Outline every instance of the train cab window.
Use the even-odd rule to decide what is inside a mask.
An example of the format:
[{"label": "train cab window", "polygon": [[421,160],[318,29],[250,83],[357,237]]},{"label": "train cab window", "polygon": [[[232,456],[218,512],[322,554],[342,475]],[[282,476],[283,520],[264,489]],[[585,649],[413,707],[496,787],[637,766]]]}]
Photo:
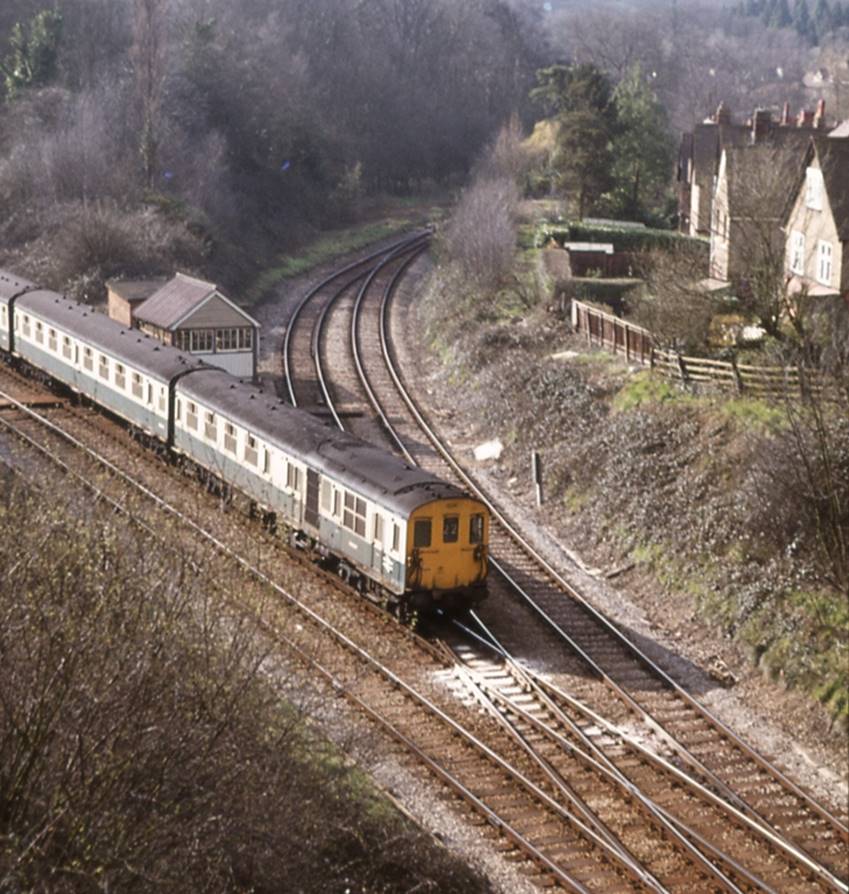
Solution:
[{"label": "train cab window", "polygon": [[457,543],[459,535],[459,518],[456,516],[446,516],[443,521],[443,535],[442,537],[443,543]]},{"label": "train cab window", "polygon": [[224,449],[234,454],[236,453],[237,442],[236,439],[236,430],[232,423],[226,422],[224,425]]},{"label": "train cab window", "polygon": [[83,352],[83,367],[89,371],[93,371],[93,353],[92,349],[88,347],[84,347]]},{"label": "train cab window", "polygon": [[397,523],[393,523],[392,546],[393,551],[398,551],[400,547],[400,529]]},{"label": "train cab window", "polygon": [[121,363],[116,363],[115,368],[115,375],[114,380],[117,387],[123,390],[126,386],[125,367]]},{"label": "train cab window", "polygon": [[109,362],[107,357],[103,355],[99,355],[99,375],[104,379],[109,379]]},{"label": "train cab window", "polygon": [[43,327],[41,321],[36,321],[35,330],[35,340],[40,343],[43,343]]},{"label": "train cab window", "polygon": [[213,441],[217,441],[217,425],[214,412],[209,411],[205,411],[205,419],[204,434],[207,439]]},{"label": "train cab window", "polygon": [[414,547],[423,548],[430,547],[432,540],[432,523],[430,519],[420,519],[415,521],[414,528],[414,538],[413,543]]},{"label": "train cab window", "polygon": [[72,355],[72,345],[71,340],[69,336],[63,336],[62,343],[62,350],[63,356],[67,359],[71,359]]},{"label": "train cab window", "polygon": [[384,521],[383,517],[379,512],[374,514],[373,537],[374,541],[381,543],[383,542],[384,526]]},{"label": "train cab window", "polygon": [[245,461],[252,465],[256,466],[258,462],[258,445],[255,437],[250,434],[246,434],[246,444],[244,452]]},{"label": "train cab window", "polygon": [[483,542],[484,528],[484,519],[483,515],[478,513],[471,516],[470,523],[470,529],[469,542],[472,544],[479,544]]},{"label": "train cab window", "polygon": [[131,375],[131,389],[134,396],[139,399],[142,400],[144,396],[144,391],[142,377],[140,373],[134,372]]},{"label": "train cab window", "polygon": [[343,517],[343,525],[360,536],[365,536],[366,530],[366,501],[345,490],[344,510]]}]

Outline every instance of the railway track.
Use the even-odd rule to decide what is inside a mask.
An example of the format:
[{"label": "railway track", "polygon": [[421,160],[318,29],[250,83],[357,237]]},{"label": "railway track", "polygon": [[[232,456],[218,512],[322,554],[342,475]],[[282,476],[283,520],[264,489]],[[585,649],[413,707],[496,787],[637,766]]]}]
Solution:
[{"label": "railway track", "polygon": [[[108,510],[124,514],[161,548],[179,550],[195,572],[204,574],[234,612],[249,613],[258,625],[404,746],[501,835],[516,858],[533,862],[540,883],[555,881],[572,891],[668,890],[629,856],[615,834],[596,819],[589,824],[563,805],[555,782],[527,752],[504,738],[498,725],[456,696],[456,668],[448,657],[309,565],[292,570],[292,557],[277,540],[251,525],[222,498],[205,493],[176,466],[160,461],[153,453],[128,437],[126,430],[100,414],[81,408],[0,366],[0,430],[14,437],[47,468],[54,482],[57,469],[68,483]],[[696,890],[716,890],[721,873],[706,864],[688,875]]]},{"label": "railway track", "polygon": [[[375,440],[374,419],[379,421],[382,437],[398,452],[443,477],[456,480],[488,503],[495,519],[490,546],[499,595],[524,602],[567,649],[565,677],[576,705],[591,704],[606,717],[633,726],[635,717],[640,734],[657,742],[634,763],[633,752],[624,783],[639,792],[649,791],[647,810],[665,796],[662,788],[648,786],[646,773],[654,755],[675,778],[672,788],[687,788],[687,798],[697,800],[670,813],[667,834],[679,832],[707,858],[717,837],[736,858],[721,852],[712,857],[723,864],[728,877],[758,890],[847,890],[846,821],[833,815],[711,715],[613,625],[600,615],[528,544],[488,495],[483,493],[440,440],[406,387],[394,359],[387,314],[395,283],[411,256],[375,289],[376,274],[362,284],[354,302],[325,305],[321,324],[334,313],[349,323],[351,355],[331,377],[319,351],[312,354],[321,380],[334,382],[323,390],[329,402],[334,387],[343,390],[347,401],[358,387],[360,403],[371,404],[374,420],[353,419],[348,422],[354,433]],[[717,827],[715,810],[730,811],[724,824]],[[320,330],[314,340],[323,341]]]}]

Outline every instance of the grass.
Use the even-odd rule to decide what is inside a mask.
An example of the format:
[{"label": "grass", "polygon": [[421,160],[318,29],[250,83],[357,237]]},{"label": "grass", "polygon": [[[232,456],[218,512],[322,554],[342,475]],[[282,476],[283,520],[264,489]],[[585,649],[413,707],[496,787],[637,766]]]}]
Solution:
[{"label": "grass", "polygon": [[672,401],[691,401],[695,399],[686,394],[673,384],[663,378],[652,375],[651,371],[645,370],[637,373],[623,386],[613,399],[612,407],[615,412],[623,412],[641,407],[645,405],[658,405]]},{"label": "grass", "polygon": [[280,256],[276,264],[262,272],[246,292],[245,304],[249,306],[259,301],[272,289],[282,281],[296,277],[338,257],[358,250],[370,244],[400,233],[412,226],[412,219],[394,217],[382,221],[356,225],[348,228],[329,231],[307,244],[296,254],[285,254]]},{"label": "grass", "polygon": [[733,398],[723,401],[720,405],[720,412],[741,429],[756,430],[764,432],[781,428],[786,422],[785,412],[774,404],[762,399],[748,398]]}]

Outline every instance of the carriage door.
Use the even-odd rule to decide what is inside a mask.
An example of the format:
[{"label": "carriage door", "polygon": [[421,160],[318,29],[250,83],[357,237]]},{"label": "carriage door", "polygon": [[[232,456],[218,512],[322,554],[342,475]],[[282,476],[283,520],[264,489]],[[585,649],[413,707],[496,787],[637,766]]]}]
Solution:
[{"label": "carriage door", "polygon": [[307,482],[304,521],[304,523],[318,529],[319,527],[319,498],[320,484],[319,473],[312,469],[307,468]]}]

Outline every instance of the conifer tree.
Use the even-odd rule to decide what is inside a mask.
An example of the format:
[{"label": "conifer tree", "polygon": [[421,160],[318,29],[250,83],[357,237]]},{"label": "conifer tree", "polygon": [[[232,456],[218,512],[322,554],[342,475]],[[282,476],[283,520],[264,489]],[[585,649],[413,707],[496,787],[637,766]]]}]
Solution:
[{"label": "conifer tree", "polygon": [[771,19],[769,23],[771,27],[778,28],[785,28],[790,26],[793,22],[791,12],[788,4],[788,0],[778,0],[774,5]]}]

